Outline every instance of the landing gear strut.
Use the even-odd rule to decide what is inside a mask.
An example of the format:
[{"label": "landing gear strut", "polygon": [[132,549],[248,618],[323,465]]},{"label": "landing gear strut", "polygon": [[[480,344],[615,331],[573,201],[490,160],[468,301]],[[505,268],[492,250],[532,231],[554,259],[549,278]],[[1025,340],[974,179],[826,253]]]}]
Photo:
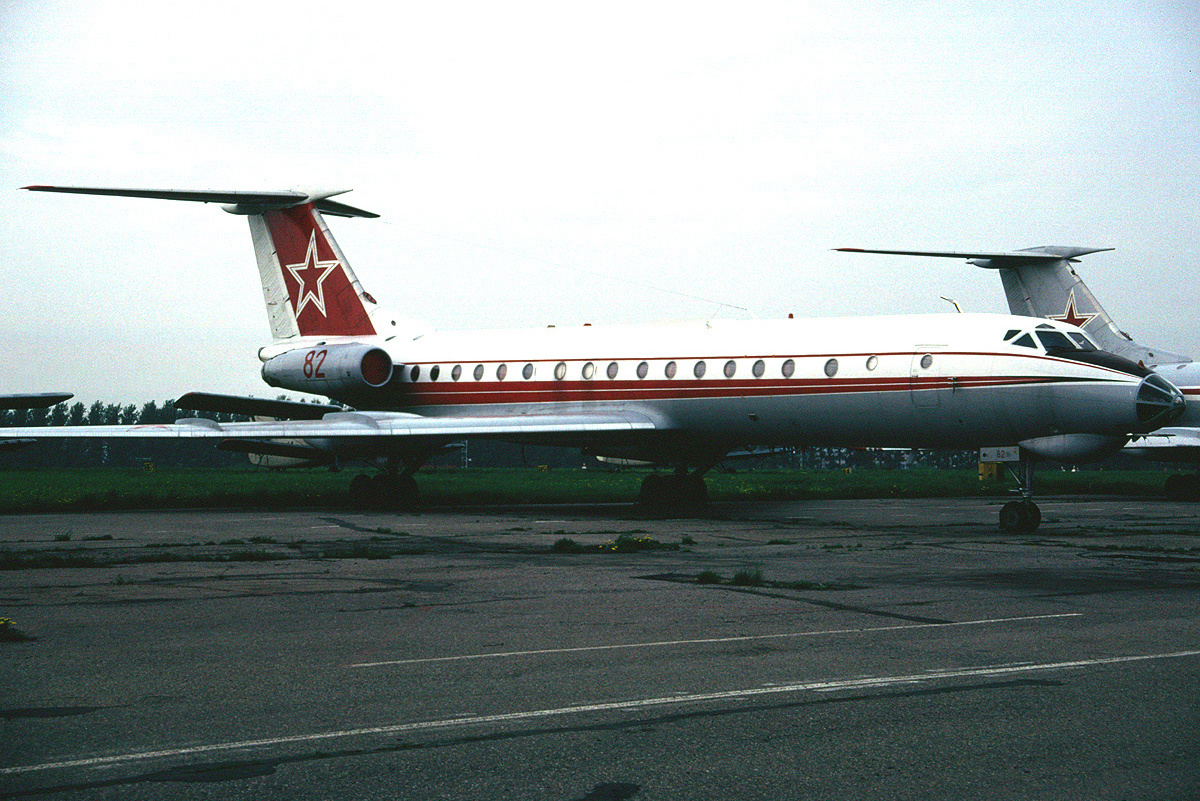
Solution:
[{"label": "landing gear strut", "polygon": [[1022,447],[1016,471],[1009,468],[1010,472],[1018,482],[1021,499],[1008,502],[1001,509],[999,517],[999,525],[1002,530],[1015,533],[1031,533],[1039,527],[1041,520],[1040,507],[1032,500],[1033,470],[1033,457]]},{"label": "landing gear strut", "polygon": [[708,468],[688,473],[686,469],[681,467],[673,474],[664,475],[652,473],[643,480],[638,498],[639,502],[654,510],[678,509],[682,510],[693,509],[703,506],[707,500],[707,487],[702,475]]}]

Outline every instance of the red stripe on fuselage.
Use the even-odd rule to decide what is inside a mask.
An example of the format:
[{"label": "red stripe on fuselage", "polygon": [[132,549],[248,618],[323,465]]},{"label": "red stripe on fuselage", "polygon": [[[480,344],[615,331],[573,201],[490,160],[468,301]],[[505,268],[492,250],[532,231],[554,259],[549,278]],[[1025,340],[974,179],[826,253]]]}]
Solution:
[{"label": "red stripe on fuselage", "polygon": [[463,406],[476,405],[598,402],[625,402],[782,396],[795,396],[973,389],[1024,385],[1029,386],[1080,380],[1048,377],[904,377],[889,378],[838,379],[748,380],[643,380],[537,381],[518,378],[501,382],[495,381],[423,382],[404,384],[396,401],[402,406]]}]

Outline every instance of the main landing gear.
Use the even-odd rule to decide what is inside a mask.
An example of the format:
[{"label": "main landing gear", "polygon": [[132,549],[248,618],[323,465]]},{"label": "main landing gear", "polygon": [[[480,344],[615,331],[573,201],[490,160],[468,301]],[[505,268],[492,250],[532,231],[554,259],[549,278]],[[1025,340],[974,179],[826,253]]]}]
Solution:
[{"label": "main landing gear", "polygon": [[401,461],[393,457],[388,459],[385,471],[375,475],[359,474],[352,479],[350,486],[350,497],[354,506],[363,509],[407,509],[416,505],[419,495],[419,488],[414,476],[415,472],[423,465],[426,459],[405,461],[401,470]]},{"label": "main landing gear", "polygon": [[685,467],[681,467],[673,474],[662,474],[652,473],[643,480],[638,498],[639,502],[645,506],[656,511],[676,510],[681,511],[693,510],[703,506],[707,500],[707,487],[703,477],[708,468],[689,473]]},{"label": "main landing gear", "polygon": [[1015,471],[1009,468],[1010,472],[1018,482],[1021,499],[1008,502],[1001,509],[999,517],[999,525],[1002,530],[1015,533],[1031,533],[1039,527],[1041,520],[1040,508],[1032,499],[1033,469],[1033,456],[1021,448],[1019,461]]},{"label": "main landing gear", "polygon": [[1167,497],[1172,500],[1189,501],[1200,501],[1200,474],[1173,474],[1167,478],[1164,489]]}]

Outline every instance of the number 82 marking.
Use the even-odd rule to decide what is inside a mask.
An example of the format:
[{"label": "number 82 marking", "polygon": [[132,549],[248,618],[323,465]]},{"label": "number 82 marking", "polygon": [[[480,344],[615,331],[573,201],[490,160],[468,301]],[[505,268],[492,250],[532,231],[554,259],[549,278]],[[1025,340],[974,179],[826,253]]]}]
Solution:
[{"label": "number 82 marking", "polygon": [[303,373],[305,378],[324,378],[326,377],[322,370],[323,363],[327,356],[327,350],[312,350],[307,353],[304,360]]}]

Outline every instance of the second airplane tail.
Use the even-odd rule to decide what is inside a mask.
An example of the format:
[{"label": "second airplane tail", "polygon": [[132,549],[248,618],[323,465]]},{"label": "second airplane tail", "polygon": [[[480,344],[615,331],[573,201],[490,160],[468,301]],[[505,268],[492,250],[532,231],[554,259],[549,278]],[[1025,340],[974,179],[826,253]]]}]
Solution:
[{"label": "second airplane tail", "polygon": [[839,251],[956,258],[962,258],[975,265],[999,271],[1011,314],[1059,320],[1082,328],[1105,350],[1146,365],[1188,362],[1191,358],[1139,343],[1118,327],[1071,265],[1083,256],[1112,249],[1049,246],[999,253],[874,250],[840,247]]}]

